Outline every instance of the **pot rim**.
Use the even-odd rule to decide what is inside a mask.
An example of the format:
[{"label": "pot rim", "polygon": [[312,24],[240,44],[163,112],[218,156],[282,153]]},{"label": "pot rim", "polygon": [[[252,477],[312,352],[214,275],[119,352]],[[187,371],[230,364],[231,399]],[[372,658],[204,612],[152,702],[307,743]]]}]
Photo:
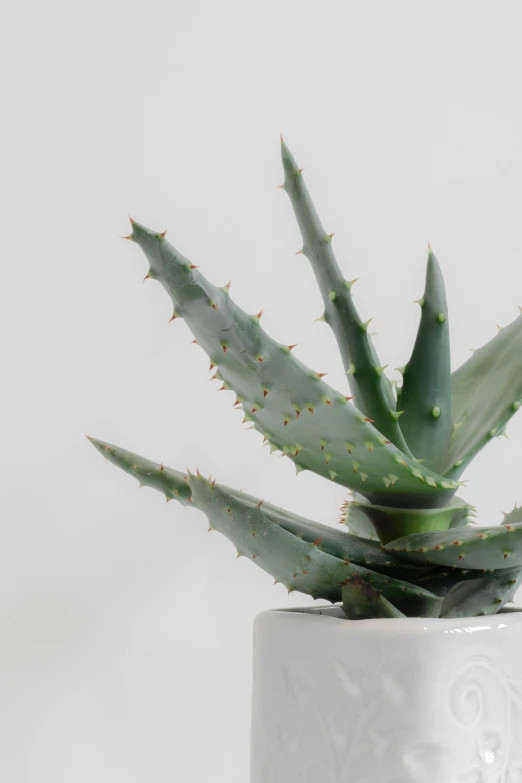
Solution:
[{"label": "pot rim", "polygon": [[522,606],[504,607],[493,615],[486,615],[470,617],[444,618],[434,617],[374,618],[359,620],[349,620],[344,616],[340,603],[331,606],[313,607],[287,607],[266,609],[257,614],[256,618],[261,618],[265,621],[288,615],[293,619],[288,622],[315,623],[341,623],[352,632],[357,629],[361,631],[374,629],[388,633],[399,630],[428,632],[429,631],[460,632],[499,629],[511,625],[511,621],[522,622]]}]

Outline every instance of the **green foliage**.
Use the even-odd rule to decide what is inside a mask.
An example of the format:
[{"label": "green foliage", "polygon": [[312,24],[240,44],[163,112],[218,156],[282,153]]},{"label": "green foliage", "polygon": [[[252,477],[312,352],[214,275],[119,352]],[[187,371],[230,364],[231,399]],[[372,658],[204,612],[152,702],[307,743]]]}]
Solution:
[{"label": "green foliage", "polygon": [[440,613],[440,617],[469,617],[479,615],[488,615],[495,614],[501,606],[512,600],[522,581],[522,569],[503,569],[495,574],[462,581],[456,584],[448,593],[443,601]]},{"label": "green foliage", "polygon": [[411,357],[403,370],[403,382],[398,396],[397,407],[404,411],[400,421],[401,429],[414,454],[424,459],[427,465],[439,471],[443,465],[452,429],[451,374],[450,357],[449,326],[444,284],[440,267],[433,253],[429,247],[424,296],[419,301],[422,312],[417,336]]},{"label": "green foliage", "polygon": [[303,240],[302,254],[310,261],[321,292],[325,308],[324,319],[331,327],[337,339],[352,394],[356,397],[358,409],[375,422],[377,429],[394,443],[405,453],[410,454],[396,416],[395,398],[392,386],[377,358],[368,330],[369,322],[363,322],[356,311],[351,292],[353,282],[344,278],[335,258],[332,246],[332,235],[327,235],[312,203],[301,172],[283,140],[281,146],[285,180],[282,187],[289,195]]},{"label": "green foliage", "polygon": [[396,538],[410,533],[444,530],[460,526],[466,523],[472,510],[469,504],[455,497],[447,507],[427,509],[397,508],[374,504],[364,501],[352,501],[352,505],[367,516],[377,533],[381,543],[385,544]]},{"label": "green foliage", "polygon": [[297,472],[307,469],[354,492],[342,507],[342,530],[311,520],[189,471],[178,471],[92,437],[90,441],[110,462],[170,499],[205,513],[211,529],[221,532],[235,545],[238,557],[245,556],[289,589],[334,602],[341,601],[347,619],[396,618],[412,616],[461,617],[492,614],[512,599],[522,580],[522,509],[515,508],[498,527],[478,528],[469,521],[474,509],[455,495],[463,470],[482,447],[499,434],[522,403],[522,315],[454,372],[450,372],[449,320],[442,273],[430,247],[418,334],[397,395],[379,360],[366,323],[359,316],[352,297],[352,280],[345,278],[333,253],[332,235],[325,232],[295,160],[282,139],[283,188],[288,194],[302,238],[301,254],[309,260],[326,308],[323,317],[337,340],[351,394],[338,392],[292,354],[292,348],[276,341],[263,330],[259,315],[246,314],[230,297],[228,286],[216,287],[164,235],[133,221],[130,239],[142,249],[150,265],[146,278],[159,281],[173,301],[173,319],[184,318],[226,389],[233,390],[245,416],[275,450],[293,461]]},{"label": "green foliage", "polygon": [[291,458],[300,469],[307,469],[344,486],[355,489],[368,498],[394,504],[413,503],[422,507],[443,504],[459,486],[457,482],[445,478],[422,466],[383,436],[368,416],[349,403],[349,399],[325,383],[320,376],[292,355],[289,347],[275,341],[263,330],[258,317],[247,314],[234,303],[228,292],[213,285],[162,235],[133,221],[131,238],[143,250],[150,264],[148,276],[159,281],[170,295],[177,317],[183,318],[219,373],[225,387],[234,391],[245,415],[273,446]]},{"label": "green foliage", "polygon": [[342,603],[343,609],[348,619],[358,620],[363,619],[388,618],[406,617],[394,604],[387,600],[380,590],[376,589],[363,580],[359,576],[355,576],[346,580],[342,587]]},{"label": "green foliage", "polygon": [[393,552],[408,562],[458,567],[463,566],[474,569],[493,569],[522,567],[522,522],[506,525],[504,521],[502,525],[490,527],[476,527],[459,530],[447,530],[439,532],[415,533],[398,538],[385,545],[387,551]]},{"label": "green foliage", "polygon": [[[211,484],[224,496],[231,498],[240,505],[243,515],[262,508],[262,515],[275,525],[294,537],[314,546],[319,551],[324,552],[337,558],[401,580],[411,580],[431,569],[410,565],[383,550],[379,543],[305,518],[241,491],[214,482]],[[151,461],[129,451],[93,438],[88,438],[98,451],[112,463],[139,481],[140,485],[153,488],[164,494],[167,502],[173,499],[188,507],[204,509],[193,495],[190,472],[184,473]],[[238,523],[243,528],[244,516],[238,518],[238,522],[221,531],[236,545],[236,531]],[[210,529],[214,528],[214,520],[210,518]]]},{"label": "green foliage", "polygon": [[507,423],[522,405],[522,313],[511,324],[499,330],[498,334],[488,343],[474,352],[470,359],[452,374],[452,402],[454,429],[441,471],[448,476],[459,477],[467,466],[480,450],[495,437],[501,436]]}]

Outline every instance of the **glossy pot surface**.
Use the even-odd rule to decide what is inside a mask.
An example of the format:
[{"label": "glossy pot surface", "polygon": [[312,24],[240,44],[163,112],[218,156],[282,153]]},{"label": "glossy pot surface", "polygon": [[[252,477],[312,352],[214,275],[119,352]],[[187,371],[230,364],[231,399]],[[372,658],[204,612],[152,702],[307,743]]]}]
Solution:
[{"label": "glossy pot surface", "polygon": [[318,609],[268,610],[255,618],[251,754],[251,783],[480,783],[522,783],[522,612],[505,610],[493,616],[453,619],[411,618],[349,621],[336,606]]}]

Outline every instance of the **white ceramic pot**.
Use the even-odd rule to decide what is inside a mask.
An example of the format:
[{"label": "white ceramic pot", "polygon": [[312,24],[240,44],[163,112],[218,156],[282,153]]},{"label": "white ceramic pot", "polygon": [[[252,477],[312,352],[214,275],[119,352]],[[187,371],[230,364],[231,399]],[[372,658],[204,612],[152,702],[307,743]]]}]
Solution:
[{"label": "white ceramic pot", "polygon": [[340,609],[267,610],[255,618],[251,755],[251,783],[522,783],[522,612],[504,611],[494,616],[456,619],[431,619],[425,618],[346,620]]}]

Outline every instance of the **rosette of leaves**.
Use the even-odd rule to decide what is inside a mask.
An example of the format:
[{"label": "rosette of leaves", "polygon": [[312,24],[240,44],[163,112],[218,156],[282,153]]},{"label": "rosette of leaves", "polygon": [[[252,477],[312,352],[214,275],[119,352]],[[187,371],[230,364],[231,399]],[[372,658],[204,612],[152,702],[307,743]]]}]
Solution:
[{"label": "rosette of leaves", "polygon": [[415,616],[451,617],[493,614],[512,599],[522,579],[522,511],[516,508],[498,526],[474,527],[471,507],[456,495],[463,470],[489,441],[503,433],[506,424],[522,404],[522,315],[517,318],[452,374],[450,366],[449,318],[442,273],[433,251],[428,247],[425,289],[419,302],[421,313],[415,342],[398,387],[390,381],[372,343],[368,322],[360,318],[352,297],[353,280],[345,278],[333,252],[332,234],[326,233],[311,200],[302,172],[281,138],[284,181],[280,187],[288,194],[302,238],[301,253],[312,266],[324,303],[323,319],[335,334],[350,393],[331,388],[321,374],[304,365],[292,352],[293,346],[277,342],[261,327],[261,313],[250,315],[231,299],[229,285],[216,287],[161,233],[133,221],[129,239],[143,251],[150,267],[145,278],[161,282],[173,304],[172,320],[184,318],[198,345],[208,354],[213,377],[235,396],[234,403],[269,445],[293,462],[297,472],[308,470],[353,492],[342,508],[343,529],[313,521],[193,472],[172,469],[95,438],[90,441],[111,462],[167,498],[204,512],[212,528],[224,534],[236,547],[238,556],[249,558],[289,589],[334,602],[341,601],[348,619]]}]

